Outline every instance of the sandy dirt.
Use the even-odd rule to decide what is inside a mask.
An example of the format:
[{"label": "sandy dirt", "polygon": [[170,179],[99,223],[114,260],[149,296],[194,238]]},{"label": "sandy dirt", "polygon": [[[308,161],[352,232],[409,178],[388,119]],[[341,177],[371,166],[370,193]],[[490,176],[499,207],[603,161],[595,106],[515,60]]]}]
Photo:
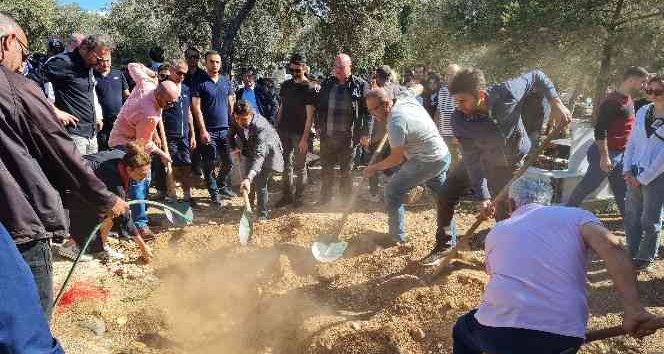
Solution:
[{"label": "sandy dirt", "polygon": [[[77,271],[73,281],[89,281],[109,291],[107,299],[82,301],[56,311],[52,324],[54,332],[68,353],[147,353],[334,354],[451,353],[451,329],[457,317],[478,305],[488,277],[483,269],[482,239],[491,224],[482,225],[473,243],[474,248],[437,280],[428,283],[431,270],[418,264],[434,244],[435,207],[426,203],[408,209],[407,219],[410,242],[405,246],[393,246],[386,235],[386,217],[380,205],[360,201],[341,237],[351,242],[345,258],[333,263],[317,263],[310,253],[310,245],[317,235],[331,232],[340,216],[340,207],[319,208],[312,205],[320,186],[311,184],[305,207],[295,210],[289,208],[273,211],[269,221],[255,226],[253,239],[248,247],[239,246],[238,224],[242,209],[241,198],[236,198],[222,211],[203,206],[197,210],[195,223],[182,229],[154,228],[159,234],[151,244],[155,253],[155,261],[147,266],[139,261],[136,245],[126,241],[114,241],[113,246],[128,254],[124,261],[84,263]],[[591,315],[588,328],[593,329],[620,324],[620,304],[601,261],[589,261],[588,288]],[[664,353],[664,330],[642,341],[622,337],[585,346],[581,353]],[[655,313],[664,316],[664,262],[657,261],[654,272],[639,275],[639,287],[644,304]],[[467,204],[458,214],[457,221],[462,232],[474,222],[474,210]],[[55,263],[55,283],[58,288],[72,263],[59,258]],[[620,231],[622,227],[618,215],[604,214],[602,218],[610,228]],[[204,203],[206,193],[202,189],[196,191]],[[153,214],[153,221],[163,220],[160,214]]]}]

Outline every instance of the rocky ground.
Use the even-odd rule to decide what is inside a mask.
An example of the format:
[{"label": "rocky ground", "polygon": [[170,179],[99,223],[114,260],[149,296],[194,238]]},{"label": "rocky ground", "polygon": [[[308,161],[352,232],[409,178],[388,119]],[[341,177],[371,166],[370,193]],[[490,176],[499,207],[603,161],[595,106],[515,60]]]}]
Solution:
[{"label": "rocky ground", "polygon": [[[334,354],[451,353],[451,329],[457,317],[478,305],[487,277],[483,269],[482,239],[491,224],[482,225],[473,243],[474,248],[441,277],[429,283],[431,270],[421,266],[418,261],[427,254],[434,242],[435,207],[426,203],[409,208],[407,218],[410,241],[406,246],[392,247],[386,235],[386,217],[379,204],[359,203],[342,235],[351,244],[345,258],[333,263],[317,263],[310,253],[310,245],[317,235],[330,232],[340,216],[340,206],[321,209],[312,205],[320,186],[313,184],[304,208],[275,210],[267,222],[255,225],[253,241],[247,246],[239,246],[238,225],[243,203],[238,197],[223,211],[202,207],[196,211],[195,223],[182,229],[162,227],[152,244],[155,260],[147,265],[138,260],[137,246],[127,241],[113,241],[113,246],[125,252],[129,258],[124,261],[83,263],[76,272],[74,282],[88,281],[109,292],[105,299],[80,301],[56,311],[52,323],[54,332],[68,353],[145,353]],[[620,324],[621,307],[601,261],[589,262],[588,282],[591,316],[589,327],[593,329]],[[623,337],[584,346],[582,353],[664,353],[664,330],[642,341]],[[653,271],[639,275],[639,286],[644,304],[655,313],[664,316],[664,262],[658,261]],[[55,262],[56,288],[62,283],[72,262],[60,259]],[[457,220],[462,231],[473,223],[474,210],[464,205]],[[602,220],[620,235],[621,221],[616,214],[602,214]],[[153,222],[165,221],[162,215],[153,213]],[[196,194],[206,196],[202,188]]]}]

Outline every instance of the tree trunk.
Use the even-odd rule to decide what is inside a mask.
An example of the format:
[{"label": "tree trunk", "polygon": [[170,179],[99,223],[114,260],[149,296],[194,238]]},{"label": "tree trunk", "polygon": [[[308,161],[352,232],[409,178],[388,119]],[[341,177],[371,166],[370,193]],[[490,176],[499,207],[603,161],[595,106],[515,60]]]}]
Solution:
[{"label": "tree trunk", "polygon": [[211,23],[212,23],[211,30],[211,47],[212,49],[221,53],[222,51],[222,34],[224,31],[224,21],[226,1],[216,1],[214,9],[214,14]]},{"label": "tree trunk", "polygon": [[255,6],[257,0],[246,0],[237,14],[226,26],[223,37],[223,43],[220,51],[222,58],[222,71],[225,73],[230,73],[233,67],[234,49],[234,41],[241,26]]},{"label": "tree trunk", "polygon": [[596,81],[594,94],[592,118],[593,122],[597,121],[598,108],[601,100],[605,97],[609,79],[609,75],[614,52],[614,42],[620,17],[624,7],[624,0],[618,0],[610,23],[605,27],[607,35],[604,43],[602,47],[602,56],[600,68]]},{"label": "tree trunk", "polygon": [[613,34],[609,33],[602,49],[602,58],[599,72],[596,80],[593,101],[592,121],[596,122],[597,118],[598,108],[601,101],[605,96],[608,85],[610,68],[613,55],[614,46],[613,43]]}]

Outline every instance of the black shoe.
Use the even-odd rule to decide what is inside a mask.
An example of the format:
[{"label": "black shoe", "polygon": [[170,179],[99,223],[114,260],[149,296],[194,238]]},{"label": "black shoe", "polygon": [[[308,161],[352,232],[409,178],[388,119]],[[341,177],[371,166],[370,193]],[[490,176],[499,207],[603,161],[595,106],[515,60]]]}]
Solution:
[{"label": "black shoe", "polygon": [[222,198],[218,198],[214,200],[213,199],[213,204],[217,206],[219,208],[221,208],[225,207],[226,203]]},{"label": "black shoe", "polygon": [[445,244],[441,246],[438,245],[432,250],[430,254],[421,261],[424,266],[435,266],[439,265],[451,249],[451,245]]},{"label": "black shoe", "polygon": [[652,262],[647,260],[633,259],[633,264],[637,272],[643,272],[643,271],[647,272],[652,270],[653,266]]},{"label": "black shoe", "polygon": [[222,198],[224,198],[228,199],[237,197],[237,194],[234,192],[229,188],[221,188],[219,192]]},{"label": "black shoe", "polygon": [[189,204],[191,208],[197,208],[199,206],[195,199],[192,197],[193,198],[188,198],[184,199],[184,203],[185,202]]},{"label": "black shoe", "polygon": [[300,208],[304,206],[304,201],[303,203],[302,199],[297,199],[292,202],[293,209],[294,208]]},{"label": "black shoe", "polygon": [[275,204],[275,208],[282,208],[294,202],[293,199],[287,197],[283,197]]}]

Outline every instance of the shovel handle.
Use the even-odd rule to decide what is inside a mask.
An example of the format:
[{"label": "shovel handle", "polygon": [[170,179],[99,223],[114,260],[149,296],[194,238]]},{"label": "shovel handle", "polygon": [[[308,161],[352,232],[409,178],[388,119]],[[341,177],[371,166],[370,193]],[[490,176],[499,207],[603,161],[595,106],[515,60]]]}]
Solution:
[{"label": "shovel handle", "polygon": [[[521,177],[543,152],[558,133],[562,132],[565,126],[559,126],[550,133],[536,150],[530,154],[520,169],[515,172],[513,176],[492,201],[496,202],[505,198],[509,190],[510,185],[516,180]],[[454,248],[439,265],[434,271],[430,277],[431,281],[437,279],[444,271],[447,266],[451,262],[452,258],[458,256],[458,251],[467,248],[470,242],[472,236],[484,220],[478,215],[475,220],[474,224],[469,228]]]},{"label": "shovel handle", "polygon": [[[348,206],[341,219],[338,225],[336,233],[337,237],[340,235],[347,220],[353,208],[359,191],[365,183],[368,178],[363,176],[360,182],[357,190],[352,194],[348,204]],[[377,148],[373,153],[368,165],[372,165],[376,160],[382,151],[388,139],[388,133],[386,132],[383,136]]]},{"label": "shovel handle", "polygon": [[245,208],[250,212],[252,211],[251,206],[249,199],[248,193],[246,190],[242,190],[241,194],[245,205]]},{"label": "shovel handle", "polygon": [[[602,340],[618,336],[626,335],[628,333],[620,326],[611,327],[592,331],[586,333],[585,343],[589,343],[595,341]],[[641,325],[641,329],[642,328],[646,330],[651,330],[655,331],[664,328],[664,317],[658,317]]]}]

